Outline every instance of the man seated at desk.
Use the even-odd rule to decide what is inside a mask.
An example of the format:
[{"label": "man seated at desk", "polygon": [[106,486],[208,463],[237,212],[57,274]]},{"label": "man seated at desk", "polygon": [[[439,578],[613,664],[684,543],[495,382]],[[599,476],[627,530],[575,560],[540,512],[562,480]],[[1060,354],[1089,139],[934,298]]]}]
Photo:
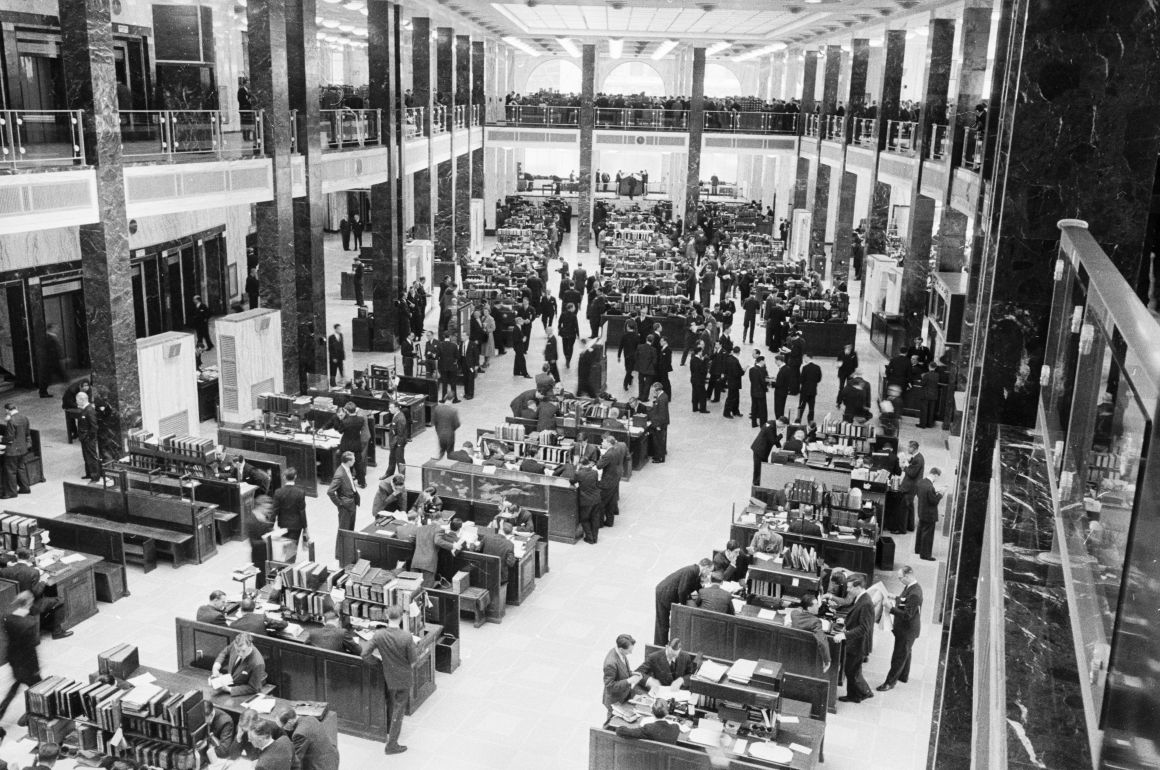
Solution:
[{"label": "man seated at desk", "polygon": [[608,428],[620,430],[624,430],[625,426],[620,417],[620,410],[616,407],[610,407],[608,414],[601,422],[600,426],[604,428]]},{"label": "man seated at desk", "polygon": [[[478,547],[479,553],[500,557],[507,568],[514,566],[518,560],[515,554],[514,546],[509,538],[513,532],[511,521],[506,521],[501,526],[502,534],[486,529],[480,529]],[[506,583],[506,571],[502,576]]]},{"label": "man seated at desk", "polygon": [[351,631],[342,628],[340,615],[333,611],[325,613],[322,626],[313,626],[308,628],[306,643],[312,646],[328,650],[353,654],[361,654],[361,644]]},{"label": "man seated at desk", "polygon": [[350,390],[352,395],[371,396],[372,394],[371,390],[362,373],[360,372],[355,376],[350,385]]},{"label": "man seated at desk", "polygon": [[666,743],[676,743],[680,734],[680,726],[675,722],[669,720],[667,701],[658,698],[652,704],[652,719],[642,719],[637,725],[631,726],[621,725],[616,728],[616,734],[621,737],[653,740]]},{"label": "man seated at desk", "polygon": [[[259,692],[265,684],[266,679],[265,662],[260,652],[254,648],[251,635],[244,632],[236,635],[229,645],[222,650],[215,659],[211,673],[211,683],[216,689],[227,692],[233,696],[254,694]],[[229,682],[213,685],[215,678],[224,675],[229,677]]]},{"label": "man seated at desk", "polygon": [[852,604],[855,598],[850,596],[848,592],[848,579],[856,573],[841,567],[830,568],[823,563],[821,573],[820,588],[824,591],[821,599],[831,605],[835,609],[842,609]]},{"label": "man seated at desk", "polygon": [[748,552],[740,546],[737,541],[730,539],[723,550],[715,553],[713,557],[713,571],[721,573],[724,582],[744,582],[750,560]]},{"label": "man seated at desk", "polygon": [[215,590],[209,596],[209,603],[198,608],[196,615],[196,621],[224,626],[228,625],[225,612],[228,606],[225,591]]},{"label": "man seated at desk", "polygon": [[269,493],[270,477],[266,472],[247,462],[244,456],[240,454],[227,455],[218,468],[217,477],[223,479],[252,484],[257,487],[264,493]]},{"label": "man seated at desk", "polygon": [[521,409],[517,416],[523,419],[537,421],[539,416],[537,401],[534,399],[529,399]]},{"label": "man seated at desk", "polygon": [[794,454],[794,461],[804,460],[806,456],[805,451],[805,443],[806,435],[804,431],[799,429],[795,431],[792,437],[784,442],[782,447],[782,451]]},{"label": "man seated at desk", "polygon": [[34,565],[32,553],[27,548],[16,548],[14,562],[0,568],[0,577],[13,581],[17,584],[17,592],[29,592],[34,598],[30,614],[39,618],[40,627],[51,629],[53,639],[62,639],[73,635],[72,631],[62,630],[63,617],[59,611],[64,605],[63,601],[57,597],[45,595],[47,587],[42,578],[42,571]]},{"label": "man seated at desk", "polygon": [[789,610],[786,615],[786,625],[796,629],[807,631],[814,635],[816,640],[820,658],[823,664],[822,673],[828,671],[831,664],[831,659],[829,645],[822,623],[818,615],[821,606],[815,594],[811,591],[805,591],[800,598],[799,606]]},{"label": "man seated at desk", "polygon": [[774,558],[780,555],[784,546],[784,541],[781,535],[776,529],[777,517],[773,512],[766,512],[763,516],[762,522],[750,543],[749,550],[751,554],[767,554]]},{"label": "man seated at desk", "polygon": [[693,656],[681,649],[682,645],[680,638],[672,638],[662,649],[649,654],[636,670],[643,677],[637,686],[651,692],[660,687],[668,687],[678,689],[688,689],[688,679],[696,672],[696,662]]},{"label": "man seated at desk", "polygon": [[532,513],[506,497],[501,503],[498,511],[489,526],[493,529],[500,531],[502,522],[510,522],[515,530],[522,532],[531,532],[533,528],[533,520]]},{"label": "man seated at desk", "polygon": [[723,613],[730,615],[734,615],[734,608],[732,602],[732,595],[722,587],[722,573],[715,571],[710,574],[710,584],[700,589],[696,600],[697,606],[705,610]]},{"label": "man seated at desk", "polygon": [[288,626],[285,621],[268,618],[264,613],[256,612],[256,604],[253,598],[247,596],[243,598],[239,606],[241,614],[238,618],[229,623],[229,627],[250,633],[254,635],[266,635],[268,627],[275,631],[280,630]]},{"label": "man seated at desk", "polygon": [[405,510],[407,493],[405,485],[405,479],[402,475],[396,474],[386,478],[381,478],[372,505],[372,514],[377,517],[384,514],[388,514]]},{"label": "man seated at desk", "polygon": [[433,485],[429,485],[422,490],[411,507],[411,510],[418,511],[421,517],[425,519],[443,512],[443,502],[437,493],[437,488]]},{"label": "man seated at desk", "polygon": [[523,472],[538,474],[543,474],[545,470],[545,465],[535,458],[539,448],[538,444],[529,442],[525,446],[525,456],[520,463],[518,469]]},{"label": "man seated at desk", "polygon": [[331,741],[318,719],[310,716],[299,716],[293,708],[279,713],[278,723],[282,729],[292,740],[295,757],[295,766],[305,770],[339,770],[339,754],[337,748]]},{"label": "man seated at desk", "polygon": [[462,447],[447,454],[447,459],[458,462],[473,463],[474,459],[474,448],[473,443],[468,441],[463,443]]}]

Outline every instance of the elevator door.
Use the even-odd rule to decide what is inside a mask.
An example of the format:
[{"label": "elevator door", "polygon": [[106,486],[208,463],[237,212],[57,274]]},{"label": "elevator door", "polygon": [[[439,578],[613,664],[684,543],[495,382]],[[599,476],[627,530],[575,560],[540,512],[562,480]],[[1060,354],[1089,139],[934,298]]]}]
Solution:
[{"label": "elevator door", "polygon": [[12,375],[18,384],[26,386],[30,385],[36,380],[32,365],[23,282],[17,281],[4,284],[0,296],[0,324],[4,325],[0,333],[0,365],[6,373]]},{"label": "elevator door", "polygon": [[63,104],[64,91],[62,62],[59,56],[23,53],[19,56],[23,109],[32,112],[23,116],[22,143],[28,146],[42,145],[48,143],[71,142],[69,124],[66,115],[36,114],[36,111],[52,111],[66,109]]}]

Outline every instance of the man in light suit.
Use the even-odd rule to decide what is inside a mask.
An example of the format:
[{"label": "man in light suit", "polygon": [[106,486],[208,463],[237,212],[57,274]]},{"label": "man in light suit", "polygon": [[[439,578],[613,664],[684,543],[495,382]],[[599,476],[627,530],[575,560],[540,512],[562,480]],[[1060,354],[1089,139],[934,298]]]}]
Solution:
[{"label": "man in light suit", "polygon": [[735,614],[732,602],[732,595],[721,586],[723,578],[721,572],[711,572],[710,577],[710,584],[698,591],[697,606],[703,609],[730,615]]},{"label": "man in light suit", "polygon": [[929,471],[927,477],[919,480],[915,487],[914,495],[917,509],[918,526],[915,541],[915,551],[923,560],[930,561],[935,560],[931,553],[936,525],[939,515],[938,506],[943,497],[943,493],[934,485],[941,479],[941,470],[933,466]]},{"label": "man in light suit", "polygon": [[4,463],[5,485],[0,498],[11,498],[21,494],[30,494],[30,482],[26,465],[26,457],[30,447],[30,424],[28,418],[19,413],[15,404],[10,402],[5,405],[7,417],[4,439]]},{"label": "man in light suit", "polygon": [[838,698],[842,702],[858,703],[874,696],[862,674],[863,661],[872,641],[875,613],[873,603],[866,591],[863,578],[858,574],[849,578],[847,585],[848,594],[855,598],[847,617],[845,630],[834,637],[837,642],[847,641],[844,662],[844,671],[848,694]]},{"label": "man in light suit", "polygon": [[608,726],[612,718],[612,708],[614,704],[626,702],[631,696],[633,689],[643,676],[639,673],[633,673],[628,662],[628,656],[634,651],[635,639],[627,634],[621,634],[616,639],[616,646],[606,654],[603,664],[603,704],[606,708],[607,714],[604,727]]},{"label": "man in light suit", "polygon": [[[353,474],[354,456],[352,452],[346,451],[341,454],[341,463],[334,473],[327,491],[328,497],[338,510],[338,530],[353,530],[360,497],[355,485]],[[336,537],[335,559],[341,559],[339,545]]]},{"label": "man in light suit", "polygon": [[712,566],[710,559],[701,559],[698,563],[685,566],[672,573],[657,584],[655,591],[655,606],[656,612],[654,634],[654,644],[664,645],[668,643],[670,612],[672,604],[685,604],[700,589]]},{"label": "man in light suit", "polygon": [[903,496],[906,514],[906,528],[908,532],[915,530],[915,504],[917,485],[924,475],[925,471],[925,460],[919,449],[919,443],[911,440],[908,444],[908,460],[903,472],[899,490]]},{"label": "man in light suit", "polygon": [[646,656],[645,661],[635,670],[644,676],[642,686],[649,690],[659,687],[674,687],[688,689],[688,680],[696,671],[696,663],[694,657],[681,649],[681,640],[673,637],[664,648]]},{"label": "man in light suit", "polygon": [[331,741],[318,719],[308,716],[300,716],[291,708],[279,714],[278,721],[283,730],[292,740],[295,756],[301,770],[339,770],[339,752]]},{"label": "man in light suit", "polygon": [[334,324],[333,333],[328,336],[327,342],[330,383],[333,388],[336,384],[336,375],[345,377],[344,370],[345,353],[344,340],[340,324]]},{"label": "man in light suit", "polygon": [[897,572],[898,579],[905,587],[889,606],[893,622],[894,645],[889,672],[884,683],[875,689],[879,691],[889,691],[899,682],[906,683],[909,677],[912,647],[915,640],[919,637],[921,628],[921,610],[923,602],[923,592],[911,567],[904,564]]},{"label": "man in light suit", "polygon": [[361,656],[367,661],[377,652],[381,660],[388,707],[389,731],[384,751],[387,755],[404,753],[407,747],[398,743],[403,718],[414,679],[412,665],[418,657],[418,651],[410,634],[401,628],[402,611],[396,605],[387,609],[388,627],[379,629],[363,647]]}]

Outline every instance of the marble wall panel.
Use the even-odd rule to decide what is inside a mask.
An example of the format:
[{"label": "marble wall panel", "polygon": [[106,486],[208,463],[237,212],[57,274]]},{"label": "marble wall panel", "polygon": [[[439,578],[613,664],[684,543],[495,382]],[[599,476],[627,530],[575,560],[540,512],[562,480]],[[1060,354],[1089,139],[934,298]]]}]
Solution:
[{"label": "marble wall panel", "polygon": [[820,105],[820,112],[823,116],[835,114],[839,93],[839,87],[842,65],[842,51],[840,45],[827,45],[825,54],[822,89],[822,99]]},{"label": "marble wall panel", "polygon": [[800,209],[806,208],[808,202],[809,190],[809,179],[811,171],[811,161],[807,158],[797,157],[795,181],[793,192],[793,208]]},{"label": "marble wall panel", "polygon": [[968,221],[967,215],[945,206],[941,211],[937,239],[938,272],[956,272],[961,270],[966,266],[967,260],[965,251]]},{"label": "marble wall panel", "polygon": [[891,212],[891,198],[892,192],[891,185],[880,181],[876,181],[872,193],[869,218],[865,244],[865,254],[886,254],[886,238]]},{"label": "marble wall panel", "polygon": [[453,127],[453,111],[450,106],[454,103],[456,66],[455,57],[455,37],[453,29],[448,27],[438,27],[436,33],[435,47],[436,55],[436,61],[434,81],[436,92],[435,98],[437,102],[444,102],[448,108],[445,114],[444,126],[447,131],[451,131]]},{"label": "marble wall panel", "polygon": [[816,102],[815,95],[818,64],[818,52],[814,50],[804,51],[802,66],[802,91],[800,97],[800,108],[803,119],[799,124],[799,134],[804,130],[805,116],[814,114]]},{"label": "marble wall panel", "polygon": [[858,174],[846,171],[842,173],[835,223],[832,272],[835,282],[844,281],[851,272],[850,263],[853,228],[857,225],[855,208],[857,195]]},{"label": "marble wall panel", "polygon": [[454,253],[454,164],[450,159],[439,163],[436,170],[436,188],[437,206],[434,218],[434,245],[436,259],[452,260]]},{"label": "marble wall panel", "polygon": [[429,136],[431,132],[432,107],[435,89],[433,82],[432,63],[431,22],[428,17],[412,17],[412,43],[411,48],[412,68],[412,103],[415,107],[424,109],[423,133]]},{"label": "marble wall panel", "polygon": [[[403,288],[404,259],[403,248],[405,229],[403,200],[402,149],[401,114],[404,88],[402,78],[403,61],[402,18],[399,4],[381,2],[368,5],[370,106],[383,110],[385,124],[390,127],[384,140],[393,172],[398,178],[370,186],[371,221],[373,229],[368,249],[364,244],[363,259],[370,258],[372,280],[370,301],[373,314],[372,349],[378,351],[397,350],[400,315],[396,302]],[[428,178],[426,216],[430,215]],[[409,184],[414,189],[418,185],[413,181]]]},{"label": "marble wall panel", "polygon": [[470,257],[471,247],[471,192],[470,185],[471,163],[471,153],[467,152],[456,156],[455,188],[454,199],[454,254],[460,258]]},{"label": "marble wall panel", "polygon": [[810,245],[811,269],[817,270],[821,265],[820,274],[826,275],[825,266],[827,261],[825,257],[826,228],[829,214],[829,207],[832,167],[824,163],[818,163],[815,181],[813,211],[811,223],[811,241]]},{"label": "marble wall panel", "polygon": [[427,239],[431,237],[433,230],[431,173],[429,169],[424,168],[416,171],[413,176],[413,184],[415,231],[413,236],[418,239]]},{"label": "marble wall panel", "polygon": [[846,110],[845,133],[847,144],[850,140],[854,126],[853,118],[862,115],[866,106],[866,96],[868,85],[870,50],[869,40],[864,38],[853,39],[851,44],[849,88],[846,97]]},{"label": "marble wall panel", "polygon": [[906,43],[906,30],[888,30],[885,35],[884,46],[885,52],[883,61],[882,78],[880,89],[877,136],[880,151],[885,148],[887,137],[887,121],[898,119],[900,107]]}]

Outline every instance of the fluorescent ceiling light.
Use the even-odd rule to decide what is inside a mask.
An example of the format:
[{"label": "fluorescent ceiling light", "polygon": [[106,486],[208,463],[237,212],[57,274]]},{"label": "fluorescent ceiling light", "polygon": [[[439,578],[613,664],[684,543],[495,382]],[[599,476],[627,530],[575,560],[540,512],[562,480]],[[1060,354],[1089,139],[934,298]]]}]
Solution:
[{"label": "fluorescent ceiling light", "polygon": [[407,19],[402,22],[402,27],[409,30],[412,29],[412,23],[410,19]]},{"label": "fluorescent ceiling light", "polygon": [[356,28],[353,30],[353,34],[360,37],[364,37],[364,38],[369,36],[369,32],[367,28]]},{"label": "fluorescent ceiling light", "polygon": [[501,38],[504,42],[532,57],[537,57],[541,55],[541,52],[528,45],[521,40],[511,36]]},{"label": "fluorescent ceiling light", "polygon": [[576,46],[570,38],[557,38],[556,40],[565,51],[573,58],[580,58],[581,54],[580,50]]},{"label": "fluorescent ceiling light", "polygon": [[612,38],[608,40],[609,48],[609,56],[613,59],[618,59],[621,57],[623,50],[623,40],[618,38]]},{"label": "fluorescent ceiling light", "polygon": [[730,41],[719,41],[708,48],[705,55],[711,56],[721,52],[729,48],[734,44]]},{"label": "fluorescent ceiling light", "polygon": [[658,47],[650,57],[654,60],[660,60],[669,54],[678,44],[678,42],[674,40],[664,40]]},{"label": "fluorescent ceiling light", "polygon": [[879,38],[873,38],[869,40],[869,47],[876,48],[884,46],[884,41]]},{"label": "fluorescent ceiling light", "polygon": [[346,23],[339,23],[338,29],[341,31],[349,34],[354,32],[355,28],[354,26]]},{"label": "fluorescent ceiling light", "polygon": [[354,11],[362,10],[365,6],[365,4],[356,0],[352,0],[344,4],[344,8]]},{"label": "fluorescent ceiling light", "polygon": [[337,4],[343,1],[341,0],[324,0],[324,2],[326,2],[330,4]]},{"label": "fluorescent ceiling light", "polygon": [[733,60],[738,62],[751,60],[760,57],[785,50],[788,46],[783,42],[776,42],[761,48],[750,51],[733,58]]}]

